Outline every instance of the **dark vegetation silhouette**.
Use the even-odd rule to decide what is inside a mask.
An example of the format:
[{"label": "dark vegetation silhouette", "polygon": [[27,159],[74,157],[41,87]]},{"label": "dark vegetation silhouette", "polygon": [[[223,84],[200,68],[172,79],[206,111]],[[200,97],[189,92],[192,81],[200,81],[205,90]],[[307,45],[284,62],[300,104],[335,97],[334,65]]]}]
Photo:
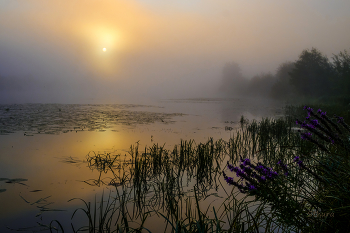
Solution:
[{"label": "dark vegetation silhouette", "polygon": [[245,88],[246,90],[249,81],[243,76],[242,71],[238,63],[234,62],[230,62],[232,63],[226,63],[223,68],[222,74],[223,80],[220,90],[221,91],[225,93],[233,93],[236,95],[243,95],[245,92]]},{"label": "dark vegetation silhouette", "polygon": [[232,96],[239,96],[246,95],[254,97],[267,97],[277,99],[290,99],[294,97],[320,100],[321,101],[326,100],[331,101],[338,100],[350,102],[350,54],[345,50],[333,56],[331,62],[322,52],[315,48],[303,50],[296,61],[292,62],[288,61],[280,64],[275,74],[269,73],[264,73],[257,75],[250,79],[244,77],[238,64],[234,62],[226,64],[223,69],[223,75],[221,91]]}]

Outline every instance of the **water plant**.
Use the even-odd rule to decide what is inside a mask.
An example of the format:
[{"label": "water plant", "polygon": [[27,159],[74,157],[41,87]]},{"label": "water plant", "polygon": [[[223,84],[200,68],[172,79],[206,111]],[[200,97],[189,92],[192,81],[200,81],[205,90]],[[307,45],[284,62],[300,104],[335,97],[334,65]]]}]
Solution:
[{"label": "water plant", "polygon": [[[295,120],[301,128],[299,132],[301,141],[299,149],[292,153],[288,153],[287,158],[282,158],[277,160],[271,153],[263,155],[274,162],[268,167],[259,162],[255,164],[248,158],[240,160],[241,164],[237,166],[228,163],[227,168],[236,174],[236,178],[227,176],[223,171],[224,178],[227,183],[236,187],[243,193],[255,197],[255,201],[260,201],[262,205],[271,206],[271,211],[275,214],[276,222],[282,223],[292,231],[315,232],[313,231],[332,232],[336,229],[340,232],[348,232],[350,228],[348,220],[350,216],[350,200],[349,196],[350,186],[349,148],[349,137],[350,133],[349,126],[344,122],[343,118],[335,115],[332,119],[319,109],[315,114],[312,108],[305,106],[304,109],[308,114],[305,121]],[[275,152],[280,150],[282,145],[278,142],[274,148]],[[309,215],[310,212],[324,213],[322,215]],[[265,153],[271,149],[264,148]],[[316,138],[311,136],[315,134]]]},{"label": "water plant", "polygon": [[[210,137],[207,142],[197,144],[192,140],[187,141],[183,140],[171,150],[165,149],[164,145],[155,144],[140,150],[138,144],[131,146],[128,154],[124,156],[118,155],[90,153],[87,157],[88,167],[97,173],[97,179],[85,181],[91,185],[101,186],[106,185],[113,190],[106,199],[102,195],[99,202],[96,198],[91,201],[82,200],[85,206],[73,212],[73,221],[80,212],[87,217],[86,225],[72,228],[74,232],[85,230],[89,232],[145,232],[153,230],[152,218],[156,218],[157,224],[168,232],[311,232],[320,231],[333,233],[335,228],[340,232],[349,232],[349,205],[350,176],[349,151],[349,133],[345,120],[337,116],[325,118],[322,111],[314,112],[306,107],[308,115],[304,122],[298,120],[301,116],[298,109],[288,109],[289,116],[277,119],[264,118],[260,121],[243,122],[238,130],[233,132],[232,136],[227,142],[222,139],[215,141]],[[234,172],[234,177],[229,175],[229,171]],[[58,224],[58,219],[51,224]],[[62,229],[57,225],[57,232]],[[230,186],[221,181],[226,181]]]}]

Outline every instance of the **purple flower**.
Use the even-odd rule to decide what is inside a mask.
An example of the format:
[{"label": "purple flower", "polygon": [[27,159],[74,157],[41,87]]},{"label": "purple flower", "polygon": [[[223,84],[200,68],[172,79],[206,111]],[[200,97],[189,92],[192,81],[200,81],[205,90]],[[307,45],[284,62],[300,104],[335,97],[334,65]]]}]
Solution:
[{"label": "purple flower", "polygon": [[311,120],[310,123],[314,126],[320,125],[319,124],[318,120],[314,119],[316,120]]},{"label": "purple flower", "polygon": [[318,114],[322,113],[322,111],[323,110],[319,109],[317,111]]},{"label": "purple flower", "polygon": [[304,128],[308,126],[309,126],[305,121],[301,123],[301,127]]},{"label": "purple flower", "polygon": [[230,171],[233,172],[235,168],[230,164],[229,163],[228,161],[227,164],[227,165]]},{"label": "purple flower", "polygon": [[305,168],[305,166],[302,161],[302,159],[301,161],[299,156],[297,156],[294,158],[294,162],[296,162],[299,166],[301,168]]},{"label": "purple flower", "polygon": [[244,173],[242,170],[238,169],[236,172],[237,177],[242,177],[243,178],[245,174]]},{"label": "purple flower", "polygon": [[313,135],[309,132],[305,132],[307,133],[301,133],[301,139],[304,140],[308,139]]},{"label": "purple flower", "polygon": [[277,164],[281,166],[284,172],[284,175],[287,176],[288,176],[289,172],[288,174],[288,168],[286,164],[283,164],[281,160],[279,160]]},{"label": "purple flower", "polygon": [[323,118],[326,116],[326,112],[323,112],[319,115]]},{"label": "purple flower", "polygon": [[307,110],[309,112],[313,112],[313,109],[310,107],[308,107]]},{"label": "purple flower", "polygon": [[242,169],[246,174],[250,174],[252,171],[253,170],[249,167],[243,167],[243,169]]},{"label": "purple flower", "polygon": [[258,163],[258,167],[257,165],[254,169],[264,176],[270,179],[274,179],[277,175],[278,177],[278,173],[272,170],[272,168],[265,167],[265,166],[260,163]]},{"label": "purple flower", "polygon": [[243,160],[243,165],[245,166],[250,165],[250,160],[247,158]]},{"label": "purple flower", "polygon": [[223,174],[225,180],[229,185],[233,185],[237,186],[238,185],[236,181],[235,183],[232,177],[227,177],[227,176],[224,171]]},{"label": "purple flower", "polygon": [[297,165],[298,163],[299,167],[303,167],[304,165],[302,161],[300,159],[298,162],[297,160]]},{"label": "purple flower", "polygon": [[337,120],[338,123],[343,122],[344,122],[344,121],[343,117],[339,117],[338,115],[338,122]]},{"label": "purple flower", "polygon": [[250,192],[251,191],[257,190],[257,188],[253,185],[247,182],[246,181],[246,186]]}]

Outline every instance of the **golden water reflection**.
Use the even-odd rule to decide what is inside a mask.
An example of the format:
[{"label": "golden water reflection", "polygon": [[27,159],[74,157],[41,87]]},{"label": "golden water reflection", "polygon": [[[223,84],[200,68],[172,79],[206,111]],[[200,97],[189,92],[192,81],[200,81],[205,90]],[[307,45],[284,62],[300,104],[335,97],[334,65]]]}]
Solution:
[{"label": "golden water reflection", "polygon": [[[129,114],[134,119],[134,124],[109,124],[108,127],[93,130],[71,130],[57,134],[27,134],[22,131],[0,136],[0,178],[14,179],[19,178],[28,180],[16,183],[6,183],[6,179],[0,180],[0,189],[7,189],[1,193],[0,219],[15,217],[27,211],[40,212],[37,205],[52,203],[47,208],[58,209],[65,209],[81,207],[82,202],[68,203],[67,201],[73,198],[81,198],[85,200],[93,200],[95,194],[110,190],[115,190],[114,186],[101,185],[101,187],[88,185],[85,181],[98,179],[99,172],[88,167],[86,157],[89,153],[104,154],[108,153],[112,155],[119,154],[123,157],[131,157],[128,153],[130,146],[138,144],[140,149],[151,146],[155,143],[162,145],[167,149],[171,149],[183,139],[187,140],[194,139],[197,143],[206,142],[209,137],[216,139],[222,138],[227,141],[233,132],[225,130],[226,125],[237,129],[239,125],[225,122],[217,109],[221,106],[215,105],[203,105],[194,107],[192,102],[192,106],[184,106],[184,114],[169,116],[157,121],[153,120],[145,124],[137,124],[140,114],[136,113],[131,114],[124,112],[123,116],[126,121]],[[179,112],[180,108],[175,111],[167,109],[156,109],[156,112]],[[49,197],[45,203],[30,204],[45,197]],[[103,112],[105,119],[114,114],[105,110],[98,110]],[[84,126],[84,122],[71,121]],[[108,174],[103,177],[108,184]],[[97,122],[99,118],[94,116],[93,121]],[[74,127],[73,123],[68,127]],[[112,111],[116,110],[111,106]],[[50,121],[45,124],[50,125]]]}]

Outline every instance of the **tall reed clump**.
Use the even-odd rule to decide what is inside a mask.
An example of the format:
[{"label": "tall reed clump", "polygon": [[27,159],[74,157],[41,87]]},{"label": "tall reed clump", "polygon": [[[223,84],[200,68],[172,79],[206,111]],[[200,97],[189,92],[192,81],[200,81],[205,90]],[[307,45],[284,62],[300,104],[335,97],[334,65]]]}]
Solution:
[{"label": "tall reed clump", "polygon": [[[331,118],[319,109],[316,113],[312,108],[304,106],[308,114],[305,121],[296,120],[296,124],[300,127],[297,134],[292,133],[291,127],[283,127],[283,122],[276,121],[272,125],[263,120],[259,125],[251,124],[245,133],[254,138],[256,133],[259,135],[257,140],[257,153],[259,159],[254,162],[254,156],[248,156],[240,159],[240,165],[234,166],[228,162],[227,168],[235,173],[236,177],[230,177],[223,172],[224,178],[228,184],[235,186],[244,194],[255,197],[255,201],[260,202],[266,214],[271,216],[270,220],[276,224],[280,224],[290,231],[315,232],[350,232],[350,159],[350,127],[345,123],[343,118],[335,115]],[[298,133],[300,138],[294,138]]]},{"label": "tall reed clump", "polygon": [[[157,217],[163,219],[165,229],[177,232],[216,232],[223,226],[223,222],[216,216],[216,210],[208,207],[203,213],[199,205],[207,197],[218,197],[217,193],[210,191],[214,188],[218,189],[220,182],[221,170],[226,154],[227,144],[222,140],[215,141],[211,138],[205,143],[195,144],[194,140],[182,141],[171,150],[167,150],[163,146],[156,144],[150,147],[145,147],[143,151],[139,149],[139,144],[130,147],[129,157],[117,155],[88,153],[87,160],[89,169],[98,170],[98,178],[85,181],[87,184],[97,186],[106,185],[115,186],[116,195],[110,194],[107,200],[102,198],[100,202],[96,201],[90,202],[80,199],[85,204],[85,208],[79,208],[74,212],[72,217],[76,218],[77,212],[84,214],[87,219],[88,226],[76,227],[72,223],[72,231],[77,232],[85,231],[92,232],[132,232],[149,231],[145,224],[147,219]],[[215,211],[215,217],[209,217],[208,213]],[[239,218],[235,216],[236,220],[232,221],[238,226]],[[226,202],[233,202],[230,198]],[[104,177],[108,175],[113,177]]]},{"label": "tall reed clump", "polygon": [[[240,127],[227,142],[222,139],[215,141],[211,138],[206,142],[197,144],[192,140],[188,141],[183,140],[170,151],[158,144],[139,150],[138,144],[130,147],[130,156],[117,156],[91,154],[87,158],[89,167],[98,171],[98,179],[86,183],[93,185],[114,185],[116,194],[108,200],[95,201],[95,206],[85,201],[85,207],[78,211],[86,214],[88,225],[74,231],[105,232],[148,232],[153,225],[163,225],[166,232],[304,232],[333,232],[334,228],[341,232],[349,232],[349,194],[349,134],[348,126],[342,118],[337,116],[330,118],[320,110],[316,112],[306,106],[308,116],[303,122],[291,117],[296,115],[292,108],[286,109],[291,113],[289,117],[277,119],[263,119],[259,122],[253,121],[249,123],[243,116]],[[229,171],[235,172],[235,176],[230,178]],[[221,184],[225,180],[231,187]],[[102,178],[107,175],[112,177]]]}]

